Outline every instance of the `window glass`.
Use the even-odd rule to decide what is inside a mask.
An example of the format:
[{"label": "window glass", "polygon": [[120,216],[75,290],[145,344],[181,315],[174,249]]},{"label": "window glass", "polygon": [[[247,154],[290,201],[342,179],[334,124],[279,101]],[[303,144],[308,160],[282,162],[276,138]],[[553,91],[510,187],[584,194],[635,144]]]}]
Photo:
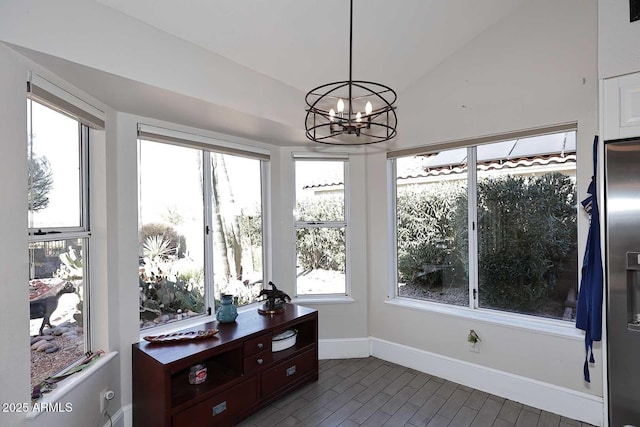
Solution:
[{"label": "window glass", "polygon": [[[395,159],[396,215],[398,296],[427,300],[476,308],[498,310],[556,319],[573,320],[577,286],[577,201],[575,181],[576,159],[576,132],[570,131],[437,152]],[[475,166],[467,168],[467,158],[477,158]],[[469,254],[469,242],[474,242],[478,249]],[[469,228],[469,217],[477,225]]]},{"label": "window glass", "polygon": [[204,248],[204,225],[202,151],[194,149],[146,141],[140,141],[139,191],[139,255],[140,325],[142,329],[205,313]]},{"label": "window glass", "polygon": [[260,160],[164,143],[141,140],[139,157],[140,291],[140,325],[142,329],[185,319],[212,311],[222,295],[232,295],[236,306],[256,302],[263,287],[262,164]]},{"label": "window glass", "polygon": [[426,155],[401,158],[396,161],[397,250],[398,292],[399,296],[467,306],[469,302],[468,257],[468,226],[466,149],[454,149]]},{"label": "window glass", "polygon": [[262,250],[261,170],[261,164],[259,160],[211,152],[212,172],[212,200],[214,252],[214,285],[217,297],[223,294],[235,295],[237,305],[243,305],[255,302],[262,288],[263,271]]},{"label": "window glass", "polygon": [[478,249],[478,291],[480,307],[561,319],[566,318],[571,319],[573,315],[570,303],[565,307],[565,301],[575,300],[577,282],[575,162],[561,162],[561,155],[545,155],[546,147],[544,139],[538,138],[538,149],[534,152],[529,140],[519,142],[530,150],[524,157],[508,158],[497,155],[483,156],[483,153],[504,151],[490,144],[478,148],[477,183]]},{"label": "window glass", "polygon": [[27,184],[29,238],[28,243],[28,280],[30,313],[31,373],[32,398],[36,399],[52,389],[50,378],[59,374],[80,359],[91,350],[89,335],[89,266],[86,262],[89,249],[90,232],[88,217],[84,217],[83,212],[88,212],[88,198],[82,196],[86,193],[87,157],[83,147],[88,147],[88,128],[65,115],[31,100],[27,100]]},{"label": "window glass", "polygon": [[28,143],[28,167],[29,177],[28,184],[29,228],[76,227],[81,226],[81,187],[79,131],[79,123],[73,119],[31,100],[28,104],[30,133]]},{"label": "window glass", "polygon": [[296,204],[295,214],[296,222],[296,287],[298,295],[324,294],[346,294],[346,241],[345,160],[305,160],[295,160]]}]

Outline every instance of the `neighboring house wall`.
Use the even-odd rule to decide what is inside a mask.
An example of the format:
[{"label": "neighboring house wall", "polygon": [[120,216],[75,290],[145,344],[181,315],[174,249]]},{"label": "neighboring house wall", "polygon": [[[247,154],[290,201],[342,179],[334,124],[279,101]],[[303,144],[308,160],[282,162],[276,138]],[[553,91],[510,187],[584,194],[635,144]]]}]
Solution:
[{"label": "neighboring house wall", "polygon": [[[597,131],[597,1],[568,0],[560,2],[544,0],[527,3],[508,18],[490,28],[423,78],[421,82],[399,96],[401,127],[393,149],[413,147],[559,123],[578,122],[578,160],[577,183],[579,200],[584,197],[592,170],[591,143]],[[570,323],[564,336],[455,316],[384,303],[388,294],[390,247],[387,232],[386,154],[371,152],[367,162],[369,230],[370,335],[447,358],[471,363],[539,381],[600,398],[603,394],[602,374],[603,356],[598,345],[595,353],[596,363],[591,369],[591,385],[583,382],[584,345],[582,336]],[[469,352],[466,340],[469,329],[474,329],[483,339],[481,353]],[[579,212],[579,249],[583,253],[588,224],[584,212]]]}]

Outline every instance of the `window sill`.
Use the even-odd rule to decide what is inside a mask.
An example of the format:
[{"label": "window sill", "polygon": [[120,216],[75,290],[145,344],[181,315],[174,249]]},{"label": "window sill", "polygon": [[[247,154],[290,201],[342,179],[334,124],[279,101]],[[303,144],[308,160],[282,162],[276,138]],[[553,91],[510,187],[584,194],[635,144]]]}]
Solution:
[{"label": "window sill", "polygon": [[[211,315],[205,314],[191,318],[145,329],[140,331],[139,340],[142,341],[144,336],[153,335],[157,335],[173,333],[185,329],[191,328],[202,325],[202,324],[217,321],[215,313]],[[244,305],[237,308],[238,314],[256,308],[260,303],[256,302],[251,304]]]},{"label": "window sill", "polygon": [[50,392],[45,394],[37,401],[37,405],[40,409],[32,408],[25,416],[26,419],[34,419],[42,413],[51,412],[67,412],[71,410],[65,406],[67,405],[61,402],[63,397],[75,388],[84,382],[96,372],[113,360],[119,352],[113,351],[100,356],[95,362],[81,371],[57,383],[57,387]]},{"label": "window sill", "polygon": [[298,304],[346,304],[355,303],[355,299],[349,296],[343,295],[301,295],[293,298],[292,302]]},{"label": "window sill", "polygon": [[427,301],[422,301],[399,297],[386,300],[385,304],[426,312],[448,315],[475,321],[488,323],[501,326],[580,341],[584,339],[584,335],[582,331],[576,328],[574,323],[559,320],[538,318],[532,316],[500,312],[484,309],[471,309],[467,307],[455,306]]}]

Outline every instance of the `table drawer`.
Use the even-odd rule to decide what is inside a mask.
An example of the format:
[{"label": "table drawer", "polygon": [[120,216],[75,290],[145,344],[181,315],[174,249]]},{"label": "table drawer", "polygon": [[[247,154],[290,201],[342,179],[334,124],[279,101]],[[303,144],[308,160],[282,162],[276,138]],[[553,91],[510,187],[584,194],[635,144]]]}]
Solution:
[{"label": "table drawer", "polygon": [[206,400],[182,411],[173,416],[173,427],[214,426],[231,426],[235,424],[240,414],[255,402],[257,401],[257,380],[255,377],[244,382]]},{"label": "table drawer", "polygon": [[244,356],[247,357],[251,355],[259,353],[267,350],[271,351],[272,338],[272,334],[266,334],[255,338],[245,341],[244,346]]},{"label": "table drawer", "polygon": [[264,397],[280,390],[296,382],[307,374],[313,371],[316,367],[316,354],[315,350],[310,350],[271,369],[264,372],[261,377],[261,395]]},{"label": "table drawer", "polygon": [[270,348],[268,350],[249,356],[244,359],[244,374],[246,375],[254,371],[271,363],[273,359],[273,354]]}]

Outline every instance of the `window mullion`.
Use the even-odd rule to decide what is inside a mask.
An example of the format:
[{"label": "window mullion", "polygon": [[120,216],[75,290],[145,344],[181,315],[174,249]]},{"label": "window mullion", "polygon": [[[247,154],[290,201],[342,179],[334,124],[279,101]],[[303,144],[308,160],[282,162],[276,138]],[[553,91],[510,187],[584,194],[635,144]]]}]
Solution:
[{"label": "window mullion", "polygon": [[477,239],[478,235],[477,216],[477,151],[476,147],[468,147],[467,150],[468,196],[468,217],[469,271],[469,306],[472,308],[478,308],[479,295],[478,290],[478,243]]},{"label": "window mullion", "polygon": [[204,266],[205,272],[204,276],[205,292],[205,303],[207,308],[211,309],[211,312],[215,312],[215,308],[214,287],[213,283],[214,271],[215,266],[213,260],[214,255],[212,203],[212,176],[211,153],[208,151],[202,151],[202,160],[203,164],[202,169],[203,190],[204,228]]},{"label": "window mullion", "polygon": [[79,122],[80,144],[80,162],[81,168],[80,172],[81,194],[80,206],[82,207],[81,227],[85,230],[90,230],[90,214],[89,210],[90,202],[90,195],[89,188],[90,184],[89,167],[89,127]]}]

